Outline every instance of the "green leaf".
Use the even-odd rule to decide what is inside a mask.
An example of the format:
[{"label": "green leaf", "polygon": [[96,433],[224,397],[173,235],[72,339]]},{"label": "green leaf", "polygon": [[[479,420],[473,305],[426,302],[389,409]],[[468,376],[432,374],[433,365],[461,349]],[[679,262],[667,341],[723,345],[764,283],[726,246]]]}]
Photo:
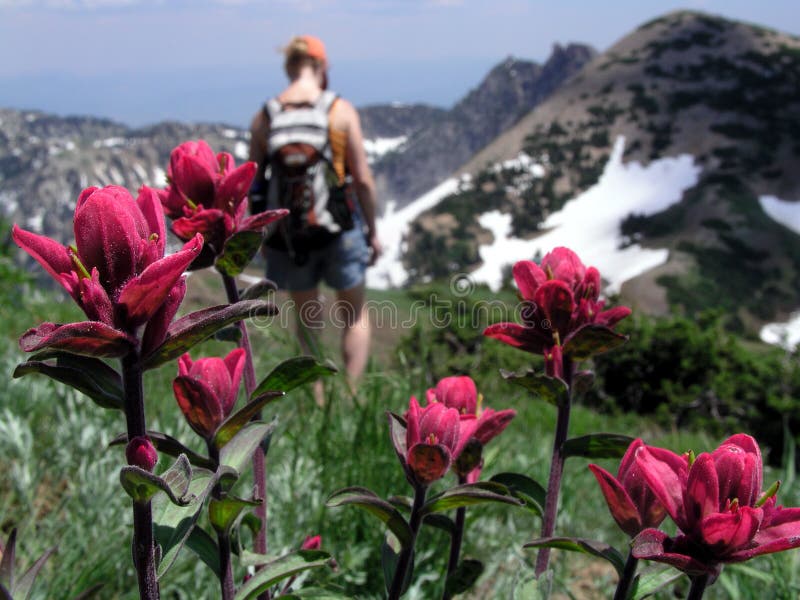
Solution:
[{"label": "green leaf", "polygon": [[574,438],[566,440],[562,447],[562,451],[565,456],[577,456],[594,459],[609,458],[621,458],[625,453],[630,445],[635,439],[631,437],[619,434],[601,433],[597,433]]},{"label": "green leaf", "polygon": [[[452,536],[455,530],[455,524],[451,518],[441,514],[429,514],[424,517],[423,524],[436,528]],[[412,505],[412,499],[405,496],[393,496],[388,499],[391,504],[405,513],[410,513]]]},{"label": "green leaf", "polygon": [[144,369],[151,369],[177,358],[186,352],[198,343],[210,337],[217,331],[233,323],[249,318],[268,315],[273,317],[279,310],[273,303],[261,300],[247,300],[232,304],[215,306],[191,313],[173,322],[169,328],[164,342],[144,358]]},{"label": "green leaf", "polygon": [[120,474],[121,483],[126,492],[138,503],[145,504],[150,501],[153,496],[160,491],[164,491],[174,504],[185,507],[191,500],[191,496],[187,494],[192,475],[192,471],[188,458],[184,455],[180,455],[176,461],[161,477],[135,466],[127,466],[122,468]]},{"label": "green leaf", "polygon": [[[401,543],[391,531],[386,531],[381,547],[381,562],[384,579],[385,589],[388,593],[393,581],[402,547]],[[401,587],[400,595],[404,594],[410,585],[414,568],[414,552],[412,548],[412,554],[409,566],[405,573],[404,580]]]},{"label": "green leaf", "polygon": [[310,569],[322,568],[329,565],[331,558],[329,553],[317,550],[301,550],[281,557],[268,563],[255,573],[251,579],[244,583],[235,595],[234,600],[249,600],[255,598],[275,584],[282,580]]},{"label": "green leaf", "polygon": [[438,512],[447,511],[457,508],[490,502],[496,502],[518,506],[522,506],[523,502],[513,496],[507,487],[498,483],[490,482],[479,482],[472,484],[466,484],[453,487],[429,499],[421,510],[422,515],[427,515]]},{"label": "green leaf", "polygon": [[495,475],[489,479],[493,482],[499,483],[506,486],[510,491],[512,495],[525,503],[525,507],[538,516],[542,516],[546,497],[546,489],[532,478],[522,474],[510,472],[504,472]]},{"label": "green leaf", "polygon": [[339,371],[330,360],[322,362],[311,356],[300,356],[285,360],[275,367],[258,385],[251,395],[251,400],[269,391],[277,390],[287,392],[301,385],[315,381],[321,377],[330,375]]},{"label": "green leaf", "polygon": [[214,472],[204,469],[192,469],[192,478],[188,488],[187,494],[192,496],[193,500],[185,506],[180,506],[173,504],[165,493],[160,493],[153,497],[151,506],[153,515],[155,540],[162,547],[162,556],[158,568],[158,577],[161,578],[167,572],[174,562],[179,552],[189,537],[202,510],[205,499],[219,479],[221,471]]},{"label": "green leaf", "polygon": [[[98,405],[104,408],[123,410],[123,391],[121,377],[118,372],[103,361],[97,358],[76,355],[64,352],[42,352],[34,356],[28,361],[17,366],[12,377],[17,378],[33,373],[43,374],[59,382],[70,386],[86,395]],[[43,361],[55,358],[55,363]]]},{"label": "green leaf", "polygon": [[231,528],[243,510],[260,505],[261,501],[255,501],[243,499],[229,495],[224,498],[220,499],[213,498],[209,503],[209,520],[216,531],[226,534],[229,534]]},{"label": "green leaf", "polygon": [[44,552],[26,572],[19,578],[15,582],[11,590],[11,595],[17,600],[27,600],[30,596],[31,590],[36,578],[46,562],[52,554],[56,551],[56,547],[52,547]]},{"label": "green leaf", "polygon": [[636,576],[629,594],[629,598],[633,600],[641,600],[654,594],[665,587],[683,577],[683,573],[671,567],[656,571],[644,572]]},{"label": "green leaf", "polygon": [[557,537],[548,537],[546,538],[540,538],[527,543],[522,547],[529,548],[535,548],[546,547],[582,553],[602,558],[612,564],[619,576],[622,576],[625,561],[620,553],[613,547],[600,541],[590,540],[579,538]]},{"label": "green leaf", "polygon": [[286,594],[282,594],[278,597],[282,600],[298,600],[307,598],[311,598],[315,600],[352,600],[352,596],[342,593],[318,587],[310,587]]},{"label": "green leaf", "polygon": [[484,570],[484,566],[482,562],[474,559],[465,559],[460,561],[455,570],[447,576],[445,587],[450,596],[463,593],[471,589]]},{"label": "green leaf", "polygon": [[232,342],[236,344],[240,344],[242,337],[242,333],[241,328],[237,325],[231,325],[218,330],[214,335],[214,339],[225,342]]},{"label": "green leaf", "polygon": [[580,361],[613,349],[623,344],[628,340],[627,336],[615,332],[607,326],[588,324],[579,329],[565,341],[563,348],[563,356],[570,356],[573,360]]},{"label": "green leaf", "polygon": [[[161,453],[177,458],[182,454],[186,456],[191,464],[200,467],[213,471],[215,468],[215,463],[206,457],[196,453],[182,444],[180,441],[166,434],[155,431],[147,431],[146,434],[153,444],[156,449]],[[109,446],[127,444],[127,434],[122,433],[109,442]]]},{"label": "green leaf", "polygon": [[267,279],[263,279],[245,289],[241,294],[241,299],[246,300],[257,299],[265,296],[272,292],[277,290],[277,285],[272,281]]},{"label": "green leaf", "polygon": [[382,499],[369,489],[361,487],[348,487],[337,491],[330,495],[326,502],[326,506],[330,508],[351,504],[355,505],[378,517],[398,539],[404,547],[412,542],[412,532],[406,520],[393,505]]},{"label": "green leaf", "polygon": [[536,396],[547,402],[556,406],[566,405],[569,400],[569,392],[566,383],[561,379],[548,376],[543,373],[536,373],[532,371],[528,371],[521,373],[515,373],[501,369],[500,372],[502,377],[507,380],[526,389]]},{"label": "green leaf", "polygon": [[192,527],[188,537],[185,541],[185,545],[197,555],[214,573],[218,578],[220,574],[219,557],[219,550],[217,545],[213,538],[205,531],[199,527]]},{"label": "green leaf", "polygon": [[222,252],[216,260],[215,265],[216,269],[224,275],[232,277],[239,275],[250,262],[258,251],[263,241],[264,236],[262,232],[250,231],[239,231],[230,236],[225,242]]},{"label": "green leaf", "polygon": [[249,462],[255,450],[264,438],[272,432],[276,425],[274,421],[272,423],[252,422],[241,428],[225,446],[221,449],[220,456],[220,464],[228,466],[235,470],[237,474],[241,474]]},{"label": "green leaf", "polygon": [[274,400],[284,396],[284,392],[280,391],[268,391],[258,396],[252,401],[234,414],[228,417],[219,427],[214,437],[214,444],[216,448],[220,449],[228,443],[265,405]]},{"label": "green leaf", "polygon": [[17,529],[15,526],[11,531],[5,545],[0,561],[0,585],[9,590],[13,588],[14,584],[14,569]]}]

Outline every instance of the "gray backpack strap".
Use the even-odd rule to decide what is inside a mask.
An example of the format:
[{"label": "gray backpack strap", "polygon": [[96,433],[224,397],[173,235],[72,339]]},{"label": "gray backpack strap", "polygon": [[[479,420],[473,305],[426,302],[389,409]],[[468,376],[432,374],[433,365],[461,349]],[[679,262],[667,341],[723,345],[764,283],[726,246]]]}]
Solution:
[{"label": "gray backpack strap", "polygon": [[324,90],[316,102],[315,107],[322,111],[327,115],[329,112],[333,104],[339,96],[335,92],[328,90]]},{"label": "gray backpack strap", "polygon": [[284,110],[281,104],[276,98],[272,98],[264,104],[264,111],[269,118],[270,122],[273,122],[278,114],[279,114]]}]

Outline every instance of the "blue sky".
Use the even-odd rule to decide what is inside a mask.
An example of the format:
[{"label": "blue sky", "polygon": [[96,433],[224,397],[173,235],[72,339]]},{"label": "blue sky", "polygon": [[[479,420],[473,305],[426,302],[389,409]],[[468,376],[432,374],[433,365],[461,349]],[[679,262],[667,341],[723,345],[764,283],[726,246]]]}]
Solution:
[{"label": "blue sky", "polygon": [[62,114],[92,114],[138,126],[163,120],[212,121],[244,126],[261,101],[279,90],[285,83],[278,49],[294,34],[313,33],[325,40],[332,65],[331,86],[360,106],[391,101],[420,102],[449,107],[475,86],[492,66],[510,55],[544,62],[555,43],[585,42],[602,51],[643,22],[673,10],[688,8],[755,23],[800,35],[800,11],[796,0],[686,0],[682,3],[657,0],[623,0],[604,2],[585,0],[536,1],[526,0],[0,0],[0,107],[31,108]]}]

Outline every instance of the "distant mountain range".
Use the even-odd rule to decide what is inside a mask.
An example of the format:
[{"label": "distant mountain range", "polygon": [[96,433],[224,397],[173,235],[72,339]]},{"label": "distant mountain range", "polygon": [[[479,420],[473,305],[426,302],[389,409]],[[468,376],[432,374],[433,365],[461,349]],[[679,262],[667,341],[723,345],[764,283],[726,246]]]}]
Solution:
[{"label": "distant mountain range", "polygon": [[[780,223],[765,212],[769,199],[800,200],[800,38],[696,12],[676,12],[642,25],[601,54],[584,45],[556,46],[544,65],[511,57],[496,65],[470,93],[449,110],[423,105],[384,105],[359,108],[368,152],[389,218],[404,211],[407,230],[396,232],[405,272],[415,281],[481,269],[481,249],[501,236],[522,242],[542,238],[572,199],[591,192],[608,169],[648,168],[669,187],[677,173],[669,165],[681,163],[686,185],[669,204],[636,208],[637,189],[625,189],[631,208],[612,228],[618,246],[662,252],[664,257],[647,270],[625,279],[620,290],[625,300],[655,314],[675,307],[691,312],[717,305],[732,314],[731,326],[753,332],[766,321],[784,318],[800,306],[800,240],[789,218]],[[75,201],[82,187],[115,183],[135,191],[141,184],[163,185],[170,150],[184,140],[204,138],[218,151],[231,151],[240,161],[247,158],[248,133],[223,125],[168,122],[141,129],[89,117],[63,118],[36,112],[0,109],[0,206],[6,218],[68,242],[72,239],[70,224]],[[776,214],[793,215],[800,205],[783,202]],[[491,217],[509,222],[506,233],[488,226]],[[620,152],[617,164],[611,160],[615,146]]]}]

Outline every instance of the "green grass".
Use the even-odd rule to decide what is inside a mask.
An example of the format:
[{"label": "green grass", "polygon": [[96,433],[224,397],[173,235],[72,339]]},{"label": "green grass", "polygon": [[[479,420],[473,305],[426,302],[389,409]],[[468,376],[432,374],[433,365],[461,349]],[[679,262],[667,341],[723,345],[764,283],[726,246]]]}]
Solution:
[{"label": "green grass", "polygon": [[[35,599],[69,598],[102,581],[101,599],[136,599],[136,583],[130,560],[130,504],[117,479],[125,458],[120,447],[108,448],[108,441],[125,428],[122,414],[100,409],[78,393],[38,376],[10,381],[0,405],[0,469],[6,474],[0,481],[0,526],[5,534],[13,525],[20,528],[17,563],[24,569],[49,546],[59,544],[35,588]],[[410,395],[423,396],[432,379],[430,370],[417,361],[395,362],[386,350],[382,359],[374,359],[357,394],[353,396],[336,376],[326,382],[327,404],[319,409],[308,389],[299,389],[268,409],[265,418],[279,418],[268,457],[270,551],[276,555],[298,546],[306,535],[321,533],[324,547],[338,560],[338,571],[319,575],[322,581],[360,599],[381,598],[382,584],[379,549],[383,536],[380,522],[352,506],[327,510],[324,499],[332,492],[348,485],[364,485],[383,497],[411,494],[388,438],[386,411],[404,412]],[[505,359],[485,348],[476,360],[501,361],[475,368],[475,377],[489,407],[517,409],[518,417],[487,449],[484,477],[503,471],[519,471],[546,482],[555,409],[533,399],[496,375]],[[469,598],[524,598],[523,585],[533,577],[534,553],[521,547],[538,534],[539,520],[521,509],[493,507],[468,509],[464,554],[482,560],[487,568]],[[585,459],[570,458],[567,464],[557,533],[603,540],[624,551],[627,541],[612,523]],[[795,598],[797,593],[797,553],[786,553],[727,569],[707,598]],[[574,408],[570,436],[600,431],[640,435],[648,442],[678,450],[713,448],[720,440],[701,433],[663,430],[636,415],[601,415],[579,405]],[[46,319],[60,321],[79,318],[76,309],[47,295],[8,294],[25,300],[24,306],[3,314],[0,359],[7,374],[24,358],[14,341],[26,328]],[[169,386],[176,367],[168,365],[146,376],[145,385],[150,425],[175,436],[198,451],[202,449],[178,411]],[[554,552],[555,590],[569,595],[588,588],[588,597],[609,597],[616,577],[597,560]],[[424,528],[419,541],[414,582],[408,598],[439,598],[448,542],[439,530]],[[173,599],[217,598],[216,580],[191,552],[185,551],[162,582],[162,597]],[[298,351],[292,332],[274,326],[251,328],[259,375]],[[403,311],[409,311],[416,296],[393,292],[372,297],[395,300]],[[800,495],[793,481],[786,481],[779,495],[786,505],[796,505]],[[230,345],[210,341],[192,353],[196,356],[227,351]],[[338,361],[335,345],[328,344],[323,351]],[[616,460],[603,460],[600,464],[615,472]],[[242,494],[250,493],[247,479],[236,489]],[[422,344],[416,351],[437,356]],[[771,470],[764,479],[771,482],[778,474]],[[162,457],[159,469],[167,467],[167,457]]]}]

